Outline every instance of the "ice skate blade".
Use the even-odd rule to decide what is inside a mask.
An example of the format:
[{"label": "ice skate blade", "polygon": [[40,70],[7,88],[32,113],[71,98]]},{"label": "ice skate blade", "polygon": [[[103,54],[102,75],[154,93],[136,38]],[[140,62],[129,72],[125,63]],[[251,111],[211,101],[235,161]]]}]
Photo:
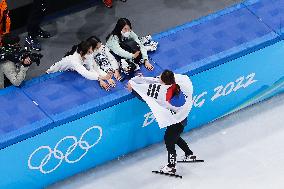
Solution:
[{"label": "ice skate blade", "polygon": [[152,173],[164,175],[177,178],[181,178],[182,180],[182,176],[176,174],[166,173],[165,173],[161,171],[152,171]]},{"label": "ice skate blade", "polygon": [[176,161],[179,163],[195,163],[204,162],[204,160],[199,160],[193,159],[195,160],[191,160],[185,161],[187,160],[183,161]]}]

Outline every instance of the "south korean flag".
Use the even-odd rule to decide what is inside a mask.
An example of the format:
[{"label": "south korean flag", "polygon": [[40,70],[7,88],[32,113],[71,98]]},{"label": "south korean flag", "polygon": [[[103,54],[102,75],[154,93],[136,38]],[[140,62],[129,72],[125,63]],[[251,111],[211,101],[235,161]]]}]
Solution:
[{"label": "south korean flag", "polygon": [[161,84],[159,78],[147,77],[141,77],[137,76],[131,79],[129,82],[132,87],[142,98],[147,103],[156,119],[160,128],[162,128],[181,122],[186,119],[192,107],[193,101],[192,99],[193,89],[192,83],[188,76],[185,75],[175,74],[175,79],[176,83],[180,86],[181,91],[179,95],[172,98],[170,102],[166,101],[166,97],[168,89],[172,85],[167,85]]}]

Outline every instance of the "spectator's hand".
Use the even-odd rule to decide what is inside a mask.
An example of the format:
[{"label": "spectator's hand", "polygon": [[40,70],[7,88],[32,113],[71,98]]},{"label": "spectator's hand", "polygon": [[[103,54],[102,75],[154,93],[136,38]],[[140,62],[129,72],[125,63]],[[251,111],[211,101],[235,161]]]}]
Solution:
[{"label": "spectator's hand", "polygon": [[110,85],[104,81],[103,80],[99,80],[99,83],[101,87],[107,91],[111,90],[110,89]]},{"label": "spectator's hand", "polygon": [[130,83],[128,82],[126,87],[128,91],[132,92],[132,87]]},{"label": "spectator's hand", "polygon": [[114,76],[117,81],[121,81],[122,80],[122,76],[120,74],[119,70],[115,70]]},{"label": "spectator's hand", "polygon": [[145,60],[144,64],[146,68],[147,69],[151,71],[155,68],[154,67],[148,60]]},{"label": "spectator's hand", "polygon": [[30,65],[31,63],[31,59],[28,57],[24,59],[23,62],[24,65]]},{"label": "spectator's hand", "polygon": [[138,51],[133,54],[133,58],[136,58],[140,55],[140,51]]},{"label": "spectator's hand", "polygon": [[115,87],[116,85],[115,81],[113,79],[109,79],[108,81],[107,79],[108,84],[112,87]]}]

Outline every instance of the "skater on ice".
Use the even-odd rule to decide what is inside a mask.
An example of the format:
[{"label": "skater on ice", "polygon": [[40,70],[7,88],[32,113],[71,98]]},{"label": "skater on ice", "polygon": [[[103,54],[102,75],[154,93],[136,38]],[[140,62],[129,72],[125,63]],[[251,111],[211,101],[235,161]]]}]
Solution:
[{"label": "skater on ice", "polygon": [[180,136],[182,133],[187,122],[187,117],[192,107],[192,100],[193,88],[192,83],[188,76],[179,74],[175,74],[169,70],[165,70],[158,78],[149,77],[137,76],[131,79],[128,84],[127,88],[140,98],[141,97],[148,105],[152,111],[157,121],[160,128],[166,128],[164,138],[166,147],[168,154],[168,164],[163,167],[159,172],[167,174],[176,174],[176,158],[177,156],[175,148],[175,143],[184,151],[184,155],[181,160],[182,162],[191,161],[195,160],[195,157],[185,141]]}]

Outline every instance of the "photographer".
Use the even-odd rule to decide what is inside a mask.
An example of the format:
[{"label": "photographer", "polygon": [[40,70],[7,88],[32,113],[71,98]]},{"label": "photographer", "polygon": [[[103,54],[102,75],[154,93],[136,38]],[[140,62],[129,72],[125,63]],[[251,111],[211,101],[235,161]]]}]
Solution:
[{"label": "photographer", "polygon": [[40,54],[31,53],[21,48],[19,44],[20,38],[17,36],[9,34],[7,34],[3,36],[2,41],[2,45],[0,49],[0,89],[6,87],[10,85],[19,86],[25,78],[27,70],[28,70],[30,65],[35,61],[38,65],[42,55]]}]

